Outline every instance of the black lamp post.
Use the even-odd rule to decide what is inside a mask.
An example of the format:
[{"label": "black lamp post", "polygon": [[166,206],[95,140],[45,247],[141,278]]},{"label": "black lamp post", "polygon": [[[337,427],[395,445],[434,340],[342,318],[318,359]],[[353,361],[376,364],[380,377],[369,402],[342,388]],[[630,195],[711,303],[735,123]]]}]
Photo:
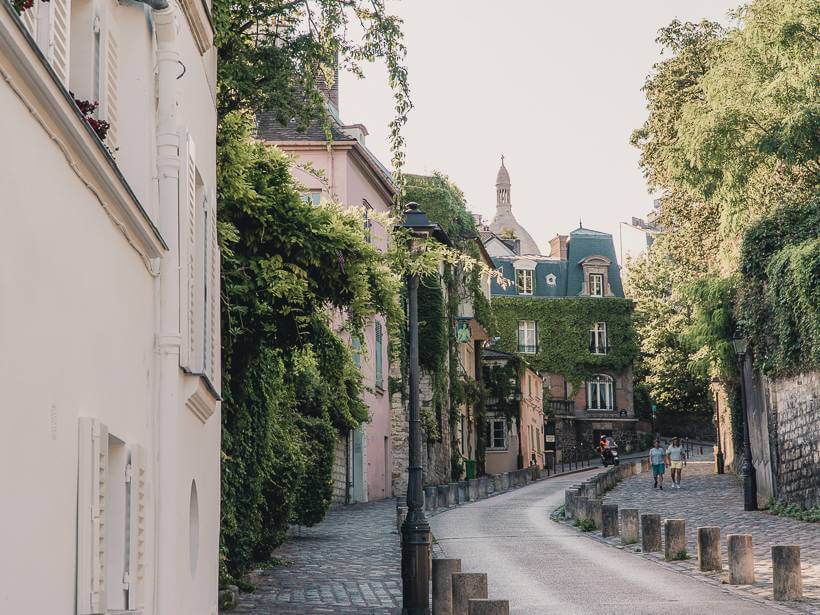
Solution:
[{"label": "black lamp post", "polygon": [[740,391],[743,422],[743,440],[744,444],[743,459],[740,475],[743,480],[744,490],[744,510],[749,511],[757,510],[756,491],[756,479],[752,456],[750,441],[748,408],[746,392],[745,374],[747,343],[746,338],[738,337],[733,340],[733,345],[737,356],[740,379]]},{"label": "black lamp post", "polygon": [[517,464],[518,469],[524,469],[524,463],[522,443],[522,413],[521,408],[522,394],[520,388],[520,382],[513,379],[511,379],[511,384],[514,383],[514,392],[511,399],[515,402],[517,415],[516,419],[518,447]]},{"label": "black lamp post", "polygon": [[[720,425],[719,394],[715,389],[714,394],[715,420],[716,436],[716,447],[715,460],[716,474],[723,475],[725,470],[724,457],[722,449]],[[713,378],[712,383],[716,385],[721,381],[717,378]]]},{"label": "black lamp post", "polygon": [[[401,565],[403,600],[403,615],[426,615],[430,612],[429,599],[431,536],[430,529],[424,514],[421,457],[421,432],[419,402],[418,290],[419,277],[416,273],[407,276],[408,298],[409,382],[409,462],[407,496],[407,515],[402,526],[402,560]],[[432,223],[424,212],[418,209],[418,203],[409,203],[404,213],[403,227],[409,231],[413,244],[410,249],[416,249],[418,241],[432,236],[445,243],[449,243],[447,236],[438,225]]]}]

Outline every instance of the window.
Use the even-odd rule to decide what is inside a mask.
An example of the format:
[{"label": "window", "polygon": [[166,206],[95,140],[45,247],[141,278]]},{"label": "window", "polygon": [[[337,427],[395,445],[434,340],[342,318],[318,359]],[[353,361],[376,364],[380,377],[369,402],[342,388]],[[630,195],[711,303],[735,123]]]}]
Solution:
[{"label": "window", "polygon": [[383,390],[383,340],[382,325],[380,321],[375,321],[375,385],[378,390]]},{"label": "window", "polygon": [[599,355],[607,354],[608,350],[607,341],[606,322],[599,322],[594,324],[590,330],[589,348],[591,353]]},{"label": "window", "polygon": [[518,352],[526,354],[537,354],[537,330],[535,321],[519,321],[518,326]]},{"label": "window", "polygon": [[507,450],[507,429],[506,420],[502,418],[492,418],[487,421],[487,437],[488,449],[497,450]]},{"label": "window", "polygon": [[614,397],[613,392],[613,380],[609,375],[598,374],[587,382],[587,408],[593,410],[612,410]]},{"label": "window", "polygon": [[516,283],[519,294],[528,295],[533,295],[533,270],[524,270],[516,269]]},{"label": "window", "polygon": [[600,297],[604,296],[604,278],[603,274],[597,273],[590,273],[589,276],[589,295],[594,296]]},{"label": "window", "polygon": [[304,202],[317,206],[321,203],[321,197],[322,195],[321,190],[309,190],[301,193],[301,197]]}]

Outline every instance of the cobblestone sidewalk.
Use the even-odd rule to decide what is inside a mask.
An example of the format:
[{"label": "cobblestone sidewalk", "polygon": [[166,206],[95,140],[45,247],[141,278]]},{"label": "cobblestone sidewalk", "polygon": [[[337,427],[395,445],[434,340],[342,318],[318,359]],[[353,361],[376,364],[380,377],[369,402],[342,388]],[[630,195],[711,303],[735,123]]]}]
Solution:
[{"label": "cobblestone sidewalk", "polygon": [[743,589],[761,598],[772,599],[771,545],[780,544],[800,544],[805,602],[789,604],[806,613],[820,613],[820,526],[759,512],[744,512],[742,486],[735,475],[713,475],[711,462],[690,462],[683,471],[681,489],[672,489],[668,473],[662,491],[653,488],[651,473],[644,473],[623,482],[604,497],[604,503],[616,503],[622,507],[638,508],[642,512],[660,513],[663,518],[686,518],[688,550],[693,559],[674,566],[700,576],[714,576],[721,581],[727,573],[710,575],[697,572],[695,532],[698,526],[720,526],[724,563],[726,562],[726,535],[733,533],[751,534],[753,538],[756,583]]},{"label": "cobblestone sidewalk", "polygon": [[399,537],[395,530],[395,500],[391,500],[351,506],[329,512],[325,520],[314,528],[303,528],[273,554],[288,564],[254,572],[250,577],[256,588],[254,592],[241,595],[239,605],[232,613],[253,614],[314,615],[331,613],[346,615],[392,615],[400,611],[401,599],[400,551]]}]

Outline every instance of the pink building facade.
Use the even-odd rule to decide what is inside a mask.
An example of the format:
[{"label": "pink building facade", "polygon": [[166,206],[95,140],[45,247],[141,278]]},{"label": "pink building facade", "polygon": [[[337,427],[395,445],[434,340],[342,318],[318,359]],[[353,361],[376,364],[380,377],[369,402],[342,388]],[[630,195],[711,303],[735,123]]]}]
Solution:
[{"label": "pink building facade", "polygon": [[[371,243],[381,250],[387,250],[388,232],[377,214],[387,214],[391,209],[396,190],[389,172],[364,145],[367,130],[361,125],[344,126],[338,119],[338,91],[334,88],[329,94],[332,142],[328,142],[322,126],[315,126],[301,132],[290,126],[282,126],[265,114],[259,116],[257,137],[267,143],[278,147],[294,158],[293,175],[302,186],[304,198],[316,203],[335,202],[347,208],[361,208]],[[376,315],[366,326],[362,340],[350,339],[351,347],[362,372],[365,390],[364,400],[369,409],[369,422],[338,438],[334,471],[334,505],[382,499],[392,496],[391,480],[392,454],[390,440],[390,408],[388,388],[389,365],[387,324],[381,315]],[[340,329],[345,319],[341,314],[336,321]],[[320,173],[309,172],[304,167],[309,167]]]}]

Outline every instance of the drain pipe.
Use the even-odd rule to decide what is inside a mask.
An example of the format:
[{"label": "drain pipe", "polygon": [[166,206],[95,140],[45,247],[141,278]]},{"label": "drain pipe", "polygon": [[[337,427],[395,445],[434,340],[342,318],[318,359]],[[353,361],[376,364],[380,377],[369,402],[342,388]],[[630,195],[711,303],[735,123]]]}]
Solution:
[{"label": "drain pipe", "polygon": [[180,141],[178,118],[180,109],[177,82],[180,60],[177,41],[178,27],[175,10],[169,7],[167,0],[146,0],[145,4],[153,9],[156,40],[157,72],[157,168],[159,203],[159,229],[169,249],[160,262],[160,315],[157,348],[159,356],[159,396],[155,455],[157,518],[155,532],[154,613],[164,615],[178,612],[179,595],[186,590],[178,584],[178,553],[187,552],[187,546],[183,545],[178,521],[181,513],[179,503],[179,470],[176,452],[179,441],[179,413],[184,401],[181,387],[180,355],[181,345],[179,207]]}]

